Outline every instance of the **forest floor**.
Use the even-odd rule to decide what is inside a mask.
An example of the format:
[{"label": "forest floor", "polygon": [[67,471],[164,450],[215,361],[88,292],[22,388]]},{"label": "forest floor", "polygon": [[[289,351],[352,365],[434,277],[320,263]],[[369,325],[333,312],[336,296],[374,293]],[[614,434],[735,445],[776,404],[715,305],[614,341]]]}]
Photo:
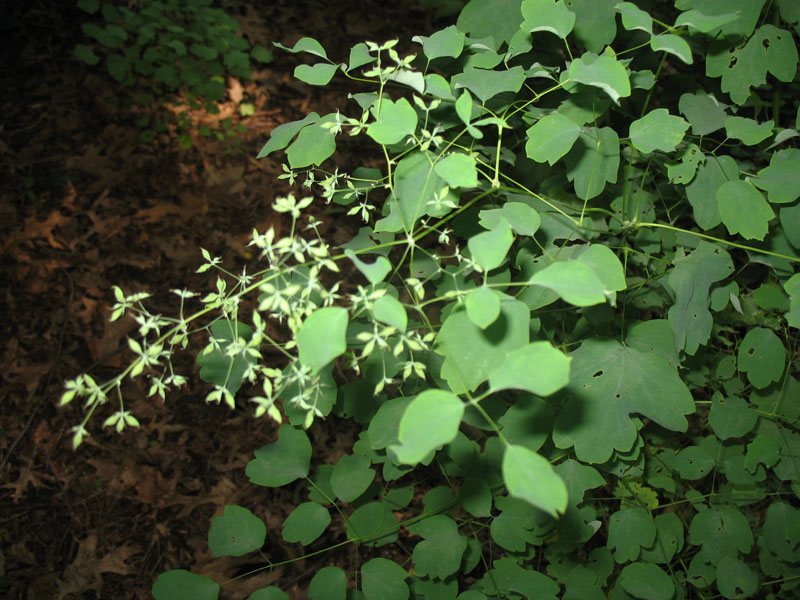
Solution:
[{"label": "forest floor", "polygon": [[[258,161],[254,158],[276,125],[301,118],[313,110],[323,114],[346,108],[359,117],[342,84],[317,89],[292,79],[292,70],[302,59],[274,48],[274,61],[259,67],[251,80],[228,80],[228,93],[218,115],[196,114],[198,121],[214,128],[225,117],[245,127],[245,133],[221,141],[192,132],[192,147],[180,148],[171,129],[151,143],[141,143],[139,122],[149,109],[135,106],[101,66],[90,68],[71,57],[74,45],[85,41],[80,27],[87,17],[70,2],[33,1],[19,4],[14,15],[1,15],[0,173],[0,333],[0,598],[25,599],[150,598],[150,586],[160,572],[181,567],[223,581],[259,566],[246,557],[212,558],[207,541],[210,522],[228,503],[248,506],[267,523],[269,558],[273,563],[299,557],[301,547],[282,541],[279,525],[298,501],[293,492],[249,485],[243,471],[254,450],[275,440],[276,425],[267,418],[255,419],[245,403],[236,411],[203,402],[208,389],[198,378],[163,402],[148,396],[144,384],[128,387],[126,401],[142,426],[120,434],[100,427],[107,414],[97,414],[90,427],[91,437],[73,452],[70,430],[83,416],[79,402],[57,408],[64,381],[88,369],[98,382],[114,377],[130,360],[125,337],[136,329],[131,319],[108,322],[115,284],[127,292],[148,291],[151,311],[176,315],[174,288],[211,292],[216,274],[197,274],[203,247],[234,271],[248,264],[247,244],[252,230],[286,226],[270,208],[275,198],[291,191],[281,174],[282,151]],[[293,44],[303,35],[317,38],[335,61],[346,62],[351,45],[367,40],[409,39],[432,32],[431,15],[412,3],[311,0],[236,1],[225,4],[239,18],[252,45]],[[272,583],[303,600],[308,574],[323,565],[299,560],[226,585],[223,598],[238,600]],[[317,462],[334,462],[346,447],[348,434],[327,424],[312,432]],[[323,232],[335,244],[354,232],[356,223],[326,217],[323,207],[317,216],[327,224]],[[365,161],[356,143],[335,159],[345,172]],[[324,561],[347,568],[353,551],[346,546],[324,556]],[[242,118],[239,105],[252,102],[256,113]],[[183,372],[197,372],[187,352]]]}]

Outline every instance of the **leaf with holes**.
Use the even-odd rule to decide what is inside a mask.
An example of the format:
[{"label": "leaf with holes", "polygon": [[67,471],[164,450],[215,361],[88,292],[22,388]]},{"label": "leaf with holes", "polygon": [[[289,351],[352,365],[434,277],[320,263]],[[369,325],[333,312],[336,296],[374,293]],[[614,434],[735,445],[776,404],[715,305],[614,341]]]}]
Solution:
[{"label": "leaf with holes", "polygon": [[786,355],[784,345],[775,333],[768,329],[761,327],[755,327],[746,334],[739,348],[737,360],[739,370],[747,373],[748,380],[757,388],[765,388],[772,382],[780,380],[786,363]]},{"label": "leaf with holes", "polygon": [[558,448],[574,447],[578,459],[583,462],[602,463],[609,459],[614,451],[626,452],[631,449],[637,436],[636,426],[631,419],[632,414],[637,413],[673,431],[685,431],[687,427],[686,415],[693,413],[695,406],[690,392],[679,376],[675,367],[657,354],[626,347],[611,339],[586,339],[579,348],[571,353],[570,383],[560,394],[565,403],[556,418],[552,439]]}]

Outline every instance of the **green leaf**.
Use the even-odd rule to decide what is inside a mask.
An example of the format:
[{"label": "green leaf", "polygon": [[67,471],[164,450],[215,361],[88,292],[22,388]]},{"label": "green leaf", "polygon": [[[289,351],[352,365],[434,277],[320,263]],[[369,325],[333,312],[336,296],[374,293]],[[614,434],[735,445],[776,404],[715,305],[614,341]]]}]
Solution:
[{"label": "green leaf", "polygon": [[668,272],[668,281],[675,293],[675,301],[668,313],[668,320],[675,335],[675,345],[677,352],[683,350],[689,355],[694,355],[701,344],[705,344],[710,337],[713,320],[708,308],[709,290],[712,284],[724,279],[733,273],[733,263],[727,252],[720,248],[702,240],[696,250],[686,257],[676,258],[675,267]]},{"label": "green leaf", "polygon": [[768,24],[760,27],[744,46],[729,52],[728,44],[722,43],[716,48],[712,47],[711,55],[707,60],[706,73],[710,76],[722,76],[721,90],[730,94],[731,99],[737,104],[741,105],[745,103],[750,95],[750,88],[760,86],[766,83],[766,75],[768,71],[780,80],[787,82],[793,80],[799,55],[791,33]]},{"label": "green leaf", "polygon": [[77,44],[74,49],[73,54],[75,58],[91,66],[97,65],[100,61],[100,57],[89,47],[82,44]]},{"label": "green leaf", "polygon": [[393,268],[391,262],[385,256],[377,256],[375,262],[370,264],[360,260],[356,254],[351,248],[345,249],[345,255],[350,258],[361,273],[367,278],[370,283],[375,284],[381,282]]},{"label": "green leaf", "polygon": [[241,387],[244,375],[250,365],[255,364],[256,359],[243,351],[232,357],[225,352],[234,339],[247,342],[252,338],[254,330],[245,324],[235,321],[236,332],[232,331],[234,324],[227,320],[222,319],[211,323],[211,337],[218,346],[208,353],[203,352],[197,355],[196,361],[200,368],[199,375],[202,380],[226,387],[234,395]]},{"label": "green leaf", "polygon": [[266,586],[268,587],[261,588],[253,592],[246,600],[289,600],[289,595],[278,587],[274,586]]},{"label": "green leaf", "polygon": [[746,239],[754,239],[763,240],[768,231],[768,223],[775,215],[772,209],[759,191],[750,183],[746,181],[729,181],[722,184],[716,191],[716,197],[721,219],[731,235],[739,234]]},{"label": "green leaf", "polygon": [[370,461],[367,457],[357,454],[345,454],[339,459],[331,476],[331,484],[334,492],[343,502],[352,502],[365,492],[374,479],[376,473],[370,467]]},{"label": "green leaf", "polygon": [[285,520],[283,524],[282,536],[285,541],[292,543],[298,542],[305,546],[310,544],[321,536],[330,523],[331,519],[328,509],[315,502],[305,502],[298,505]]},{"label": "green leaf", "polygon": [[372,308],[374,317],[379,321],[394,327],[401,332],[405,332],[407,328],[408,318],[405,308],[393,295],[386,294],[374,302]]},{"label": "green leaf", "polygon": [[519,92],[526,78],[525,70],[518,65],[503,71],[481,69],[470,66],[466,67],[463,72],[452,77],[451,82],[454,89],[466,88],[474,94],[484,102],[503,92]]},{"label": "green leaf", "polygon": [[712,406],[708,416],[709,423],[717,436],[721,440],[743,437],[753,429],[757,419],[757,413],[751,410],[748,403],[744,400],[736,396],[729,396],[722,405],[719,395],[715,394],[712,398]]},{"label": "green leaf", "polygon": [[512,230],[520,235],[531,236],[538,230],[541,223],[541,219],[538,212],[525,203],[519,202],[506,202],[501,209],[501,214],[511,226]]},{"label": "green leaf", "polygon": [[432,35],[428,37],[424,36],[414,36],[411,40],[420,43],[423,47],[423,52],[429,60],[433,60],[444,57],[457,58],[462,52],[464,45],[465,35],[456,28],[457,27],[452,25],[444,29],[436,32]]},{"label": "green leaf", "polygon": [[348,314],[346,309],[341,307],[326,307],[315,310],[302,324],[296,336],[299,360],[304,365],[312,369],[312,374],[317,373],[320,369],[345,352],[346,348],[346,333],[348,322]]},{"label": "green leaf", "polygon": [[271,62],[273,59],[273,54],[265,46],[257,45],[252,48],[251,55],[253,59],[260,63],[265,64]]},{"label": "green leaf", "polygon": [[560,590],[557,583],[542,573],[532,569],[519,566],[515,558],[510,557],[495,560],[494,567],[479,583],[491,598],[517,598],[521,594],[524,598],[540,600],[557,600]]},{"label": "green leaf", "polygon": [[737,361],[739,370],[747,373],[747,378],[754,387],[761,389],[767,387],[770,383],[779,381],[782,377],[786,361],[786,354],[784,346],[779,337],[769,329],[761,327],[756,327],[749,330],[739,346]]},{"label": "green leaf", "polygon": [[332,130],[324,128],[324,124],[332,122],[336,119],[336,114],[329,114],[303,127],[294,142],[287,148],[286,153],[290,168],[299,169],[313,165],[317,166],[332,155],[336,148],[335,136]]},{"label": "green leaf", "polygon": [[727,115],[724,109],[712,94],[697,91],[693,94],[685,93],[679,99],[679,110],[691,123],[693,135],[706,135],[718,130],[724,126]]},{"label": "green leaf", "polygon": [[672,560],[683,547],[684,543],[684,527],[680,518],[673,512],[667,512],[657,515],[654,519],[656,530],[656,539],[650,548],[641,548],[640,558],[645,562],[666,564],[670,564]]},{"label": "green leaf", "polygon": [[615,549],[614,557],[616,562],[620,564],[631,561],[635,561],[639,556],[641,548],[651,547],[655,540],[656,528],[652,516],[642,508],[625,508],[610,516],[608,530],[608,546]]},{"label": "green leaf", "polygon": [[568,153],[579,136],[581,131],[580,126],[570,119],[560,113],[554,113],[540,119],[525,132],[528,138],[525,148],[527,157],[538,162],[547,162],[552,166],[562,157]]},{"label": "green leaf", "polygon": [[565,301],[576,306],[590,306],[606,302],[607,298],[606,292],[610,292],[595,272],[583,262],[575,260],[556,261],[534,274],[529,281],[530,285],[542,286],[554,291]]},{"label": "green leaf", "polygon": [[372,107],[372,113],[376,120],[367,127],[367,134],[377,143],[386,145],[398,143],[403,140],[406,136],[411,135],[415,132],[418,120],[417,113],[407,100],[402,98],[396,102],[384,98],[384,99]]},{"label": "green leaf", "polygon": [[721,593],[724,597],[732,600],[743,598],[754,598],[759,587],[759,579],[757,573],[752,570],[744,561],[732,556],[727,556],[722,559],[717,567],[717,585]]},{"label": "green leaf", "polygon": [[485,38],[491,36],[498,47],[503,42],[508,42],[518,30],[522,21],[522,17],[519,0],[470,0],[460,11],[456,25],[459,30],[470,34],[474,38]]},{"label": "green leaf", "polygon": [[264,158],[272,152],[286,147],[299,131],[305,127],[318,121],[320,117],[317,113],[313,112],[301,120],[283,124],[274,128],[270,134],[270,138],[257,155],[257,159]]},{"label": "green leaf", "polygon": [[721,156],[707,156],[705,164],[699,166],[694,180],[686,189],[687,197],[693,208],[694,217],[697,225],[706,231],[715,227],[721,223],[721,218],[715,192],[725,182],[738,180],[739,172],[737,163],[729,156],[723,155]]},{"label": "green leaf", "polygon": [[700,9],[692,9],[680,14],[676,20],[674,27],[686,25],[690,28],[703,33],[707,33],[722,26],[735,21],[739,19],[739,15],[733,12],[719,15],[714,15],[704,14]]},{"label": "green leaf", "polygon": [[434,163],[434,170],[450,187],[473,188],[478,186],[477,172],[475,159],[466,154],[460,153],[452,153]]},{"label": "green leaf", "polygon": [[575,26],[573,33],[585,46],[591,52],[599,53],[606,46],[612,42],[616,36],[616,13],[615,8],[616,0],[571,0],[568,4],[570,11],[576,14]]},{"label": "green leaf", "polygon": [[664,571],[655,564],[649,563],[636,562],[626,566],[621,572],[618,580],[623,589],[636,598],[647,600],[671,600],[675,591],[673,581]]},{"label": "green leaf", "polygon": [[311,37],[303,37],[295,43],[294,48],[289,48],[279,43],[274,42],[275,46],[291,53],[296,53],[305,52],[313,54],[322,58],[327,58],[326,52],[320,43]]},{"label": "green leaf", "polygon": [[505,219],[500,219],[492,229],[473,236],[468,240],[468,247],[474,259],[483,271],[489,271],[500,266],[504,261],[513,241],[513,237],[511,228]]},{"label": "green leaf", "polygon": [[710,508],[697,513],[694,517],[689,528],[689,542],[694,545],[703,547],[704,554],[712,559],[713,564],[717,564],[726,556],[737,557],[737,551],[747,554],[753,545],[753,537],[747,518],[736,508]]},{"label": "green leaf", "polygon": [[502,465],[503,480],[511,496],[523,500],[555,517],[560,513],[564,513],[567,507],[568,499],[567,489],[562,479],[557,475],[549,461],[540,455],[523,446],[510,444],[505,450]]},{"label": "green leaf", "polygon": [[349,540],[357,540],[361,543],[378,546],[394,542],[398,539],[399,524],[389,505],[385,502],[369,502],[356,509],[346,521],[347,535]]},{"label": "green leaf", "polygon": [[212,557],[227,556],[240,556],[261,548],[264,544],[266,537],[266,527],[263,521],[246,508],[235,505],[226,505],[222,516],[213,517],[208,538],[208,544],[212,551]]},{"label": "green leaf", "polygon": [[650,153],[657,150],[671,153],[682,140],[690,124],[681,118],[672,115],[665,109],[655,109],[643,117],[632,122],[630,126],[630,138],[633,145],[641,152]]},{"label": "green leaf", "polygon": [[416,464],[423,460],[428,454],[441,446],[449,443],[455,438],[466,406],[457,396],[444,390],[430,389],[421,393],[409,403],[400,421],[398,433],[398,445],[390,446],[400,462],[406,464]]},{"label": "green leaf", "polygon": [[606,482],[597,470],[587,465],[584,465],[573,459],[568,459],[556,465],[555,470],[556,474],[563,480],[567,488],[569,504],[575,507],[583,501],[586,490],[593,489],[605,485]]},{"label": "green leaf", "polygon": [[790,311],[786,313],[785,317],[789,326],[797,328],[800,328],[800,274],[795,274],[783,285],[786,292],[790,297]]},{"label": "green leaf", "polygon": [[[442,216],[450,211],[449,207],[438,211],[434,206],[447,184],[433,171],[433,154],[426,152],[413,152],[400,160],[395,168],[394,187],[394,194],[389,201],[389,205],[399,221],[395,226],[380,228],[387,219],[377,222],[375,231],[412,231],[417,220],[427,214]],[[446,199],[457,204],[457,197],[451,193]]]},{"label": "green leaf", "polygon": [[556,418],[553,434],[554,444],[561,449],[574,446],[578,460],[590,463],[602,463],[608,460],[614,451],[625,452],[631,449],[637,436],[637,429],[629,415],[637,413],[672,431],[685,431],[687,427],[686,415],[694,412],[695,406],[690,392],[678,375],[676,368],[659,355],[626,347],[611,339],[585,339],[578,349],[570,353],[570,384],[561,392],[566,402]]},{"label": "green leaf", "polygon": [[418,542],[414,548],[412,558],[414,565],[414,570],[416,575],[443,579],[457,572],[461,565],[463,555],[467,548],[467,539],[458,532],[458,525],[450,518],[444,515],[435,515],[408,526],[409,533],[423,537],[424,541]]},{"label": "green leaf", "polygon": [[346,600],[347,590],[347,578],[343,570],[337,567],[332,567],[328,566],[320,569],[311,580],[309,587],[308,596],[310,600]]},{"label": "green leaf", "polygon": [[693,64],[693,59],[690,47],[686,41],[679,35],[663,33],[652,37],[650,41],[650,45],[653,51],[657,52],[662,51],[674,55],[687,64]]},{"label": "green leaf", "polygon": [[574,182],[575,191],[579,198],[586,200],[593,198],[603,191],[607,182],[614,183],[617,179],[620,156],[618,135],[613,129],[606,127],[598,129],[591,127],[586,127],[581,133],[570,151],[564,158],[567,168],[567,179]]},{"label": "green leaf", "polygon": [[246,474],[252,483],[269,487],[280,487],[308,474],[311,455],[311,445],[307,436],[304,432],[289,425],[282,425],[278,432],[278,440],[270,445],[262,447],[254,452],[255,458],[246,465]]},{"label": "green leaf", "polygon": [[781,161],[773,161],[769,166],[762,169],[757,173],[757,178],[751,180],[754,185],[763,190],[767,191],[769,202],[774,203],[790,203],[800,197],[800,162],[792,160],[785,160]]},{"label": "green leaf", "polygon": [[339,65],[333,65],[326,63],[318,63],[314,65],[302,64],[297,66],[294,71],[294,76],[300,80],[311,85],[320,86],[324,86],[329,83],[339,68]]},{"label": "green leaf", "polygon": [[491,391],[498,391],[504,389],[521,389],[540,396],[547,396],[554,393],[569,383],[569,369],[571,359],[545,341],[538,341],[508,353],[505,359],[490,375],[489,379]]},{"label": "green leaf", "polygon": [[624,66],[614,57],[605,54],[600,56],[588,52],[581,57],[571,62],[569,69],[569,78],[579,83],[600,88],[609,95],[614,102],[618,104],[619,98],[630,96],[631,90],[628,74]]},{"label": "green leaf", "polygon": [[726,118],[724,125],[726,134],[730,138],[741,140],[744,144],[749,146],[758,144],[771,135],[774,124],[772,120],[762,123],[756,121],[751,119],[735,116],[730,116]]},{"label": "green leaf", "polygon": [[703,448],[699,446],[689,446],[681,450],[669,459],[668,464],[680,474],[681,478],[688,480],[696,480],[705,477],[711,470],[714,466],[715,462],[713,457]]},{"label": "green leaf", "polygon": [[535,513],[535,509],[530,503],[507,496],[501,496],[495,499],[496,508],[501,513],[492,519],[490,526],[490,532],[493,540],[504,549],[513,552],[521,552],[525,551],[527,544],[542,544],[542,539],[532,529],[536,526],[532,517]]},{"label": "green leaf", "polygon": [[373,558],[361,567],[361,574],[362,590],[366,600],[408,600],[410,591],[406,583],[407,574],[404,569],[394,562],[383,558]]},{"label": "green leaf", "polygon": [[112,78],[119,82],[123,82],[130,72],[130,64],[126,58],[118,54],[110,54],[106,59],[106,63],[107,69]]},{"label": "green leaf", "polygon": [[630,31],[637,30],[641,30],[652,35],[652,19],[648,13],[640,9],[634,4],[630,2],[621,2],[616,5],[615,9],[621,14],[622,24],[625,29]]},{"label": "green leaf", "polygon": [[488,328],[482,329],[471,322],[465,310],[454,310],[443,323],[436,340],[436,351],[446,358],[440,373],[455,393],[462,393],[474,389],[489,378],[490,373],[504,360],[507,353],[527,345],[529,340],[530,312],[525,304],[517,300],[502,300],[500,316]]},{"label": "green leaf", "polygon": [[495,321],[500,313],[500,297],[488,287],[483,286],[471,290],[464,298],[465,307],[470,321],[482,329],[485,329]]},{"label": "green leaf", "polygon": [[575,14],[569,11],[562,0],[523,0],[521,7],[522,14],[524,21],[521,26],[521,30],[526,32],[547,31],[554,34],[563,39],[572,31],[576,19]]},{"label": "green leaf", "polygon": [[78,0],[78,7],[82,10],[90,14],[96,13],[100,8],[100,4],[99,0]]},{"label": "green leaf", "polygon": [[179,569],[161,573],[152,587],[151,592],[156,600],[216,600],[219,596],[220,585],[207,577]]},{"label": "green leaf", "polygon": [[478,518],[491,517],[492,499],[491,489],[484,478],[479,476],[466,476],[463,481],[459,493],[459,500],[463,508],[472,515]]}]

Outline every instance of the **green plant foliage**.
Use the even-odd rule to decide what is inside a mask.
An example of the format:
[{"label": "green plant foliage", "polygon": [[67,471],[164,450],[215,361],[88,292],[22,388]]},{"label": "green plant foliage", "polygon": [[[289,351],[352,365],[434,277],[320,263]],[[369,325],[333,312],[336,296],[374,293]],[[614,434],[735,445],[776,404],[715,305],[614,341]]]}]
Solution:
[{"label": "green plant foliage", "polygon": [[213,518],[209,534],[209,546],[212,551],[212,556],[240,556],[246,554],[263,546],[266,536],[266,526],[262,521],[246,508],[234,505],[227,505],[224,510],[224,514]]},{"label": "green plant foliage", "polygon": [[[102,385],[86,374],[68,382],[61,403],[83,399],[87,413],[72,434],[76,447],[89,434],[87,425],[129,377],[150,376],[151,394],[160,396],[186,379],[175,372],[170,355],[187,344],[198,318],[213,315],[199,373],[213,385],[206,399],[236,407],[244,398],[280,425],[277,440],[257,450],[245,471],[253,484],[290,488],[285,496],[299,498],[282,524],[283,540],[302,545],[305,562],[321,560],[307,591],[311,599],[572,599],[796,598],[800,584],[800,515],[798,331],[800,327],[800,166],[796,51],[800,12],[792,1],[678,0],[671,4],[609,0],[469,0],[452,26],[415,39],[419,55],[400,56],[396,41],[359,43],[338,63],[311,37],[283,50],[307,60],[295,74],[311,85],[326,85],[331,77],[357,79],[347,111],[307,117],[275,128],[258,156],[286,156],[283,179],[312,193],[278,198],[272,208],[292,223],[285,234],[253,231],[252,245],[261,265],[236,277],[204,250],[202,271],[219,270],[218,283],[196,314],[170,318],[148,312],[145,295],[114,290],[113,319],[131,311],[140,325],[129,368]],[[255,519],[235,511],[212,522],[211,549],[256,550]],[[320,200],[333,203],[363,224],[358,233],[335,248],[314,234]],[[387,161],[342,172],[336,150],[342,135],[363,136]],[[332,456],[312,447],[318,419],[330,418],[353,444]],[[176,582],[217,593],[204,578],[173,570],[158,578],[153,593]],[[332,565],[326,553],[347,544],[362,545],[354,564]],[[120,431],[140,424],[122,403],[103,423]],[[210,60],[211,52],[189,45],[186,52]],[[270,321],[281,323],[286,337],[276,341]],[[110,43],[123,43],[119,31],[108,30]],[[286,597],[276,586],[257,594]]]},{"label": "green plant foliage", "polygon": [[[107,73],[122,86],[135,88],[164,97],[178,90],[187,90],[191,100],[211,113],[219,110],[212,104],[222,99],[226,89],[224,77],[228,75],[246,79],[252,76],[252,60],[261,63],[272,62],[272,52],[263,46],[251,46],[246,39],[237,34],[241,29],[239,22],[222,9],[215,6],[213,0],[148,0],[126,5],[117,3],[79,0],[77,4],[83,12],[103,18],[101,22],[89,21],[82,25],[83,33],[91,40],[90,44],[77,44],[73,53],[76,59],[90,66],[97,66],[104,57]],[[152,133],[145,130],[143,135]]]}]

